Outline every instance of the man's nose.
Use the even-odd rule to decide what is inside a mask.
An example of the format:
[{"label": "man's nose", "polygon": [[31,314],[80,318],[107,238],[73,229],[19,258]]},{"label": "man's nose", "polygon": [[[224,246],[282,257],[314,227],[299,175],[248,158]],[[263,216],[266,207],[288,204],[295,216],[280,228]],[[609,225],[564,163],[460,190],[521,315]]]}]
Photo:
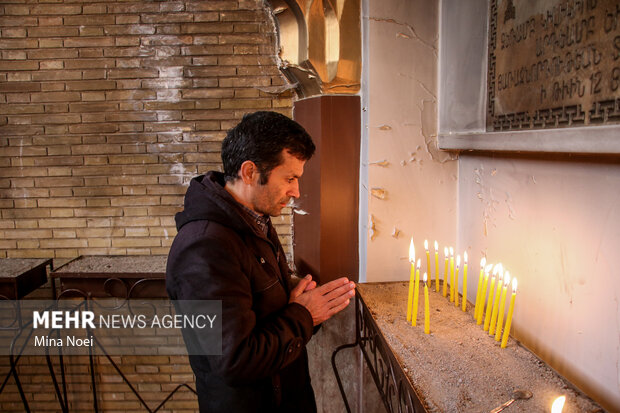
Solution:
[{"label": "man's nose", "polygon": [[296,198],[299,198],[300,196],[299,188],[299,184],[297,180],[295,180],[292,184],[287,193],[288,196]]}]

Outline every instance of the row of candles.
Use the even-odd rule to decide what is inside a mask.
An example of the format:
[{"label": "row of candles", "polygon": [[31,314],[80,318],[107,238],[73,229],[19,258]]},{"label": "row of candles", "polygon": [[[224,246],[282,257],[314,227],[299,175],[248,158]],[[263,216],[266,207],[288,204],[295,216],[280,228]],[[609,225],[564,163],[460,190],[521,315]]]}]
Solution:
[{"label": "row of candles", "polygon": [[[509,337],[516,296],[517,284],[517,278],[512,278],[512,290],[505,324],[503,325],[508,287],[511,283],[511,278],[509,272],[503,270],[502,264],[491,265],[486,263],[486,258],[482,257],[480,264],[480,268],[474,313],[474,318],[478,325],[483,325],[484,331],[488,331],[490,335],[494,336],[496,341],[501,341],[501,348],[505,348]],[[447,297],[449,284],[449,299],[457,308],[459,305],[459,287],[460,255],[456,255],[456,272],[455,265],[454,249],[445,247],[444,251],[445,259],[442,296]],[[407,309],[407,319],[414,327],[417,323],[420,273],[421,259],[415,260],[415,249],[412,237],[410,245],[409,258],[411,265]],[[427,271],[423,274],[424,294],[424,332],[430,335],[430,318],[428,285],[430,281],[427,274],[431,274],[430,254],[427,239],[423,243],[426,251]],[[468,270],[467,253],[463,255],[464,260],[463,273],[462,311],[466,312],[468,282],[467,277]],[[435,290],[439,293],[439,259],[438,244],[435,240]]]}]

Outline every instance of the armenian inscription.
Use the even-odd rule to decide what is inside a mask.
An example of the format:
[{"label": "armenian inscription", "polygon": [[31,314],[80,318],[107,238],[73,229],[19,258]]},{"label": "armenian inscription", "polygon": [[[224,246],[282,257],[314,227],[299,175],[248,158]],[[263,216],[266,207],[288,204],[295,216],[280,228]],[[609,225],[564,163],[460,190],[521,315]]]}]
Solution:
[{"label": "armenian inscription", "polygon": [[620,123],[620,0],[492,0],[490,13],[487,130],[508,130],[542,128],[550,128]]}]

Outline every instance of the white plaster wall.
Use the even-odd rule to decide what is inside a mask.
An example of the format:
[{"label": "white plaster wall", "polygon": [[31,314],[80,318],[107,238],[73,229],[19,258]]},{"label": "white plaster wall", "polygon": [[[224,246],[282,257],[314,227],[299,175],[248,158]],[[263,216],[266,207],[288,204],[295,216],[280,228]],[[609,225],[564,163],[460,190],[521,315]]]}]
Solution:
[{"label": "white plaster wall", "polygon": [[[375,237],[371,240],[369,227],[364,228],[362,236],[366,235],[367,249],[360,257],[366,264],[366,282],[408,280],[409,266],[407,259],[410,237],[414,237],[418,257],[423,257],[423,240],[429,239],[430,245],[435,239],[442,245],[454,245],[456,238],[456,199],[457,165],[446,152],[438,151],[436,147],[437,104],[438,20],[439,2],[417,2],[394,0],[370,0],[364,17],[367,29],[367,38],[364,68],[367,85],[364,92],[367,105],[368,167],[368,212],[374,219]],[[380,199],[369,194],[374,187],[385,191],[385,199]],[[372,163],[385,161],[390,164],[384,167]],[[391,235],[395,228],[401,232],[397,238]]]},{"label": "white plaster wall", "polygon": [[[513,321],[514,335],[543,359],[611,411],[620,411],[620,381],[618,364],[620,357],[620,254],[620,164],[598,160],[573,160],[555,155],[556,160],[462,155],[459,160],[459,244],[469,249],[477,258],[484,252],[492,263],[500,261],[519,281],[517,300]],[[477,284],[477,278],[469,290],[469,300],[474,301]]]}]

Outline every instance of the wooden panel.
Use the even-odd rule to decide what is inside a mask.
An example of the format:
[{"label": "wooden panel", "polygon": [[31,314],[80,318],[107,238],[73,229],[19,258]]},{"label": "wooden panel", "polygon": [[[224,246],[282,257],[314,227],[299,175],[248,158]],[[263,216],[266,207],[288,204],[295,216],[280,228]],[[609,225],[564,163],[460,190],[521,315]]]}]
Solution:
[{"label": "wooden panel", "polygon": [[322,283],[344,276],[357,281],[359,257],[358,247],[359,181],[360,140],[360,100],[358,96],[321,96],[296,102],[294,106],[294,117],[311,135],[317,147],[316,154],[306,165],[304,174],[300,182],[301,196],[297,203],[299,208],[308,214],[294,214],[294,248],[295,262],[299,275],[310,273]]}]

